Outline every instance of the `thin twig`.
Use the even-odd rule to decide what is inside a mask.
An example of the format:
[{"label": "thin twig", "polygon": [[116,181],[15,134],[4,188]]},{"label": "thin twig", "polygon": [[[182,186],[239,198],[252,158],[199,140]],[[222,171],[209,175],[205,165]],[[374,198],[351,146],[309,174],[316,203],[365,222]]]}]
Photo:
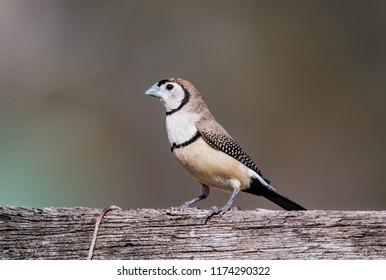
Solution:
[{"label": "thin twig", "polygon": [[114,210],[122,210],[120,207],[113,205],[104,209],[98,217],[96,221],[92,239],[90,246],[88,255],[87,260],[92,260],[94,250],[97,237],[100,224],[103,218],[109,211]]}]

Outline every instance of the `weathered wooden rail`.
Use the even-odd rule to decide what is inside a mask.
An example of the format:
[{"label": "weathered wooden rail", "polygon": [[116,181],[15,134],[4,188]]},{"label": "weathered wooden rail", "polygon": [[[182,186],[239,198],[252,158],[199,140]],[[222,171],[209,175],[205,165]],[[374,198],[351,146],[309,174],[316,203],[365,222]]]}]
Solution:
[{"label": "weathered wooden rail", "polygon": [[[386,259],[386,211],[304,211],[296,212],[260,210],[254,211],[231,210],[221,217],[215,216],[205,224],[205,219],[209,211],[196,209],[174,210],[139,209],[135,210],[111,211],[105,216],[101,224],[95,248],[94,259]],[[5,206],[0,206],[0,259],[86,259],[90,244],[96,218],[102,210],[87,208],[36,208]]]}]

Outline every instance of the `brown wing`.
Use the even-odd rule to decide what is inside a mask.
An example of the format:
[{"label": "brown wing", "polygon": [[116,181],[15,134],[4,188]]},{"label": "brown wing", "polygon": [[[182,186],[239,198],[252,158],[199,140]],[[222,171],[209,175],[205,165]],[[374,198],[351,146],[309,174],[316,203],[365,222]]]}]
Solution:
[{"label": "brown wing", "polygon": [[[261,172],[248,154],[242,149],[240,145],[236,142],[224,131],[226,133],[221,133],[211,132],[205,129],[201,126],[196,127],[204,140],[212,147],[216,149],[224,152],[230,156],[234,158],[245,165],[249,168],[256,172],[262,177]],[[269,184],[269,180],[263,179]],[[224,129],[221,127],[222,131]]]}]

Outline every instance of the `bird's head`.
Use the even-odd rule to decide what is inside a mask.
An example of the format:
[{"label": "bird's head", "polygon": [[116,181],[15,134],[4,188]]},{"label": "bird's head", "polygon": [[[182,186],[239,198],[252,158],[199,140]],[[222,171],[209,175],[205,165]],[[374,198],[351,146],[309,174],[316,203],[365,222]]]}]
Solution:
[{"label": "bird's head", "polygon": [[168,79],[164,79],[156,83],[145,92],[145,94],[159,98],[163,103],[166,109],[167,114],[172,114],[171,113],[179,110],[188,102],[191,95],[191,89],[194,88],[188,81],[182,79],[174,78],[170,78]]}]

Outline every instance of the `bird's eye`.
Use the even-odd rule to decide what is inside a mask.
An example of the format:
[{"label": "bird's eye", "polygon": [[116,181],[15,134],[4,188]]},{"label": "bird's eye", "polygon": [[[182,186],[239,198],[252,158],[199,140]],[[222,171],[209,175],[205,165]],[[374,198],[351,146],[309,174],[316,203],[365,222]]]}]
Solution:
[{"label": "bird's eye", "polygon": [[171,84],[167,84],[166,87],[166,89],[170,91],[171,90],[175,87]]}]

